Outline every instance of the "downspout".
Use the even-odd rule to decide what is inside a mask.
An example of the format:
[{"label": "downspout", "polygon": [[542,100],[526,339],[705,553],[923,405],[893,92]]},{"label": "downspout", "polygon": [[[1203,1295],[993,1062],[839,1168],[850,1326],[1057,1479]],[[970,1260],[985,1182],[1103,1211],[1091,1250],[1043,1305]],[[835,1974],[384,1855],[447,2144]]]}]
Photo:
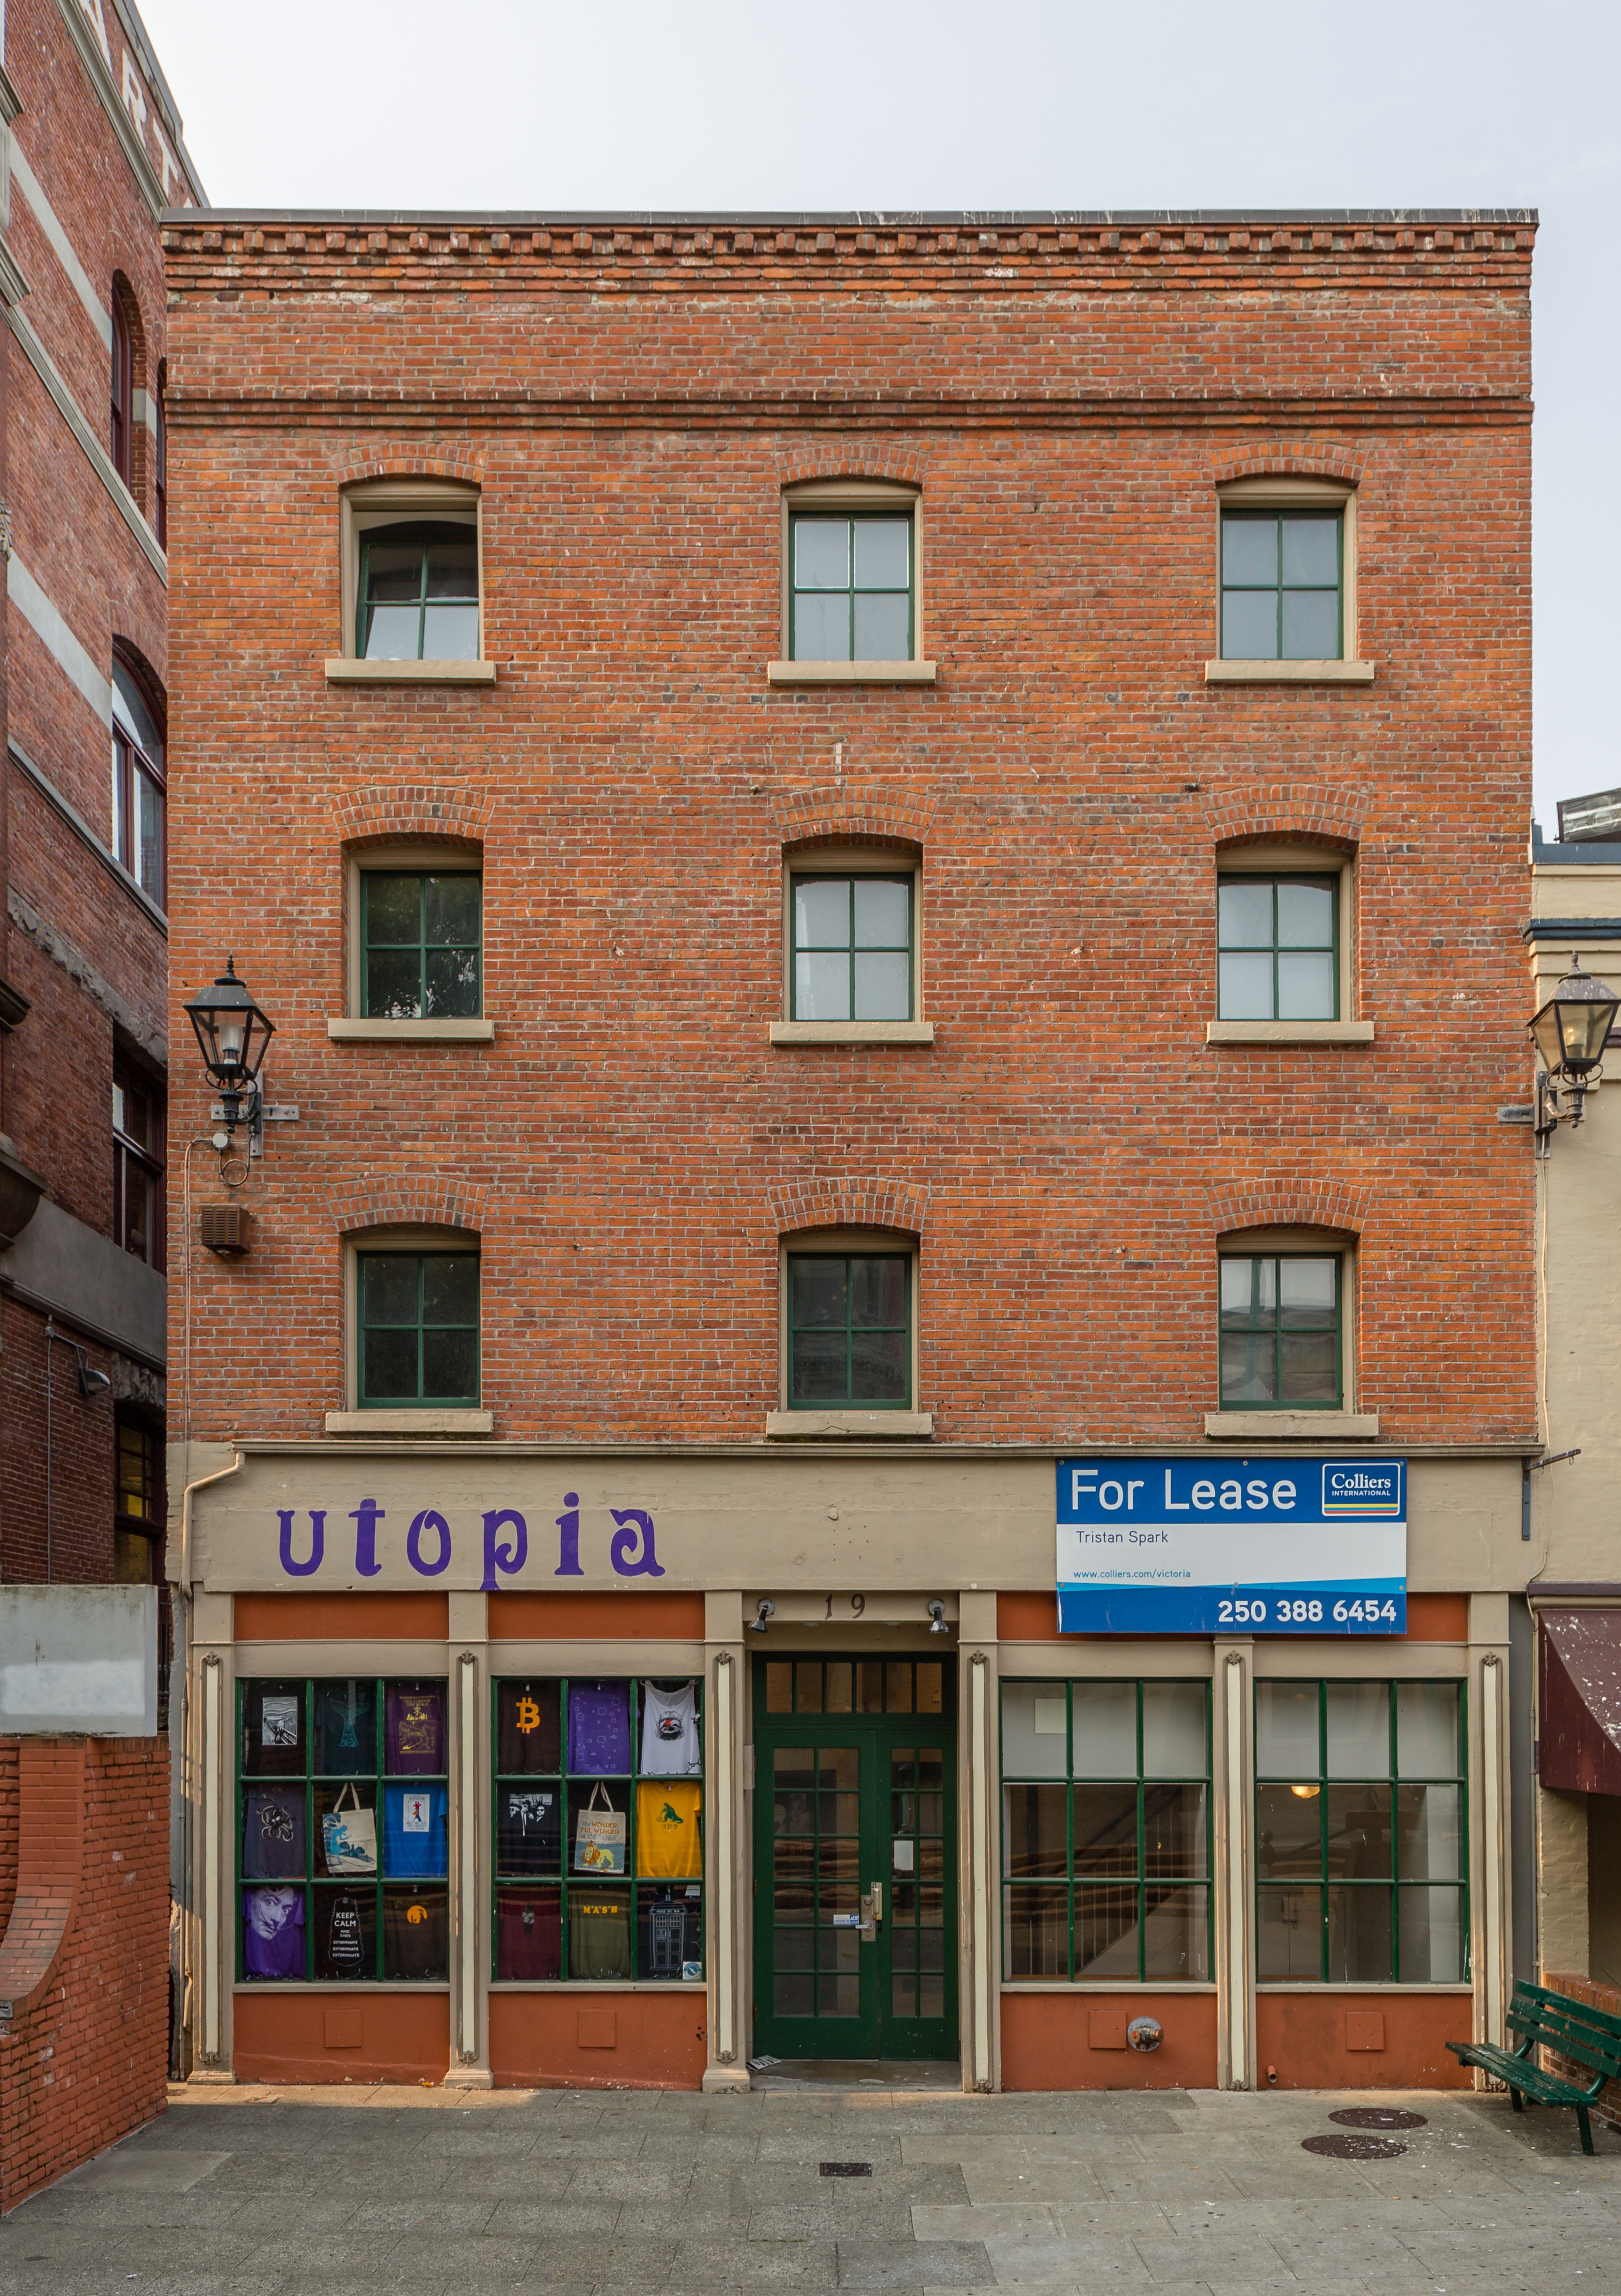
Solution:
[{"label": "downspout", "polygon": [[[189,1684],[192,1636],[192,1513],[193,1494],[238,1472],[245,1462],[239,1449],[230,1464],[189,1482],[183,1488],[179,1567],[170,1592],[175,1618],[174,1653],[171,1661],[169,1732],[171,1764],[170,1902],[188,1912],[193,1909],[191,1872],[193,1796],[188,1792]],[[178,2011],[175,2022],[174,2077],[185,2079],[189,2070],[189,2035],[191,2028],[190,1974],[194,1957],[192,1948],[193,1924],[184,1918],[171,1926],[171,1970]]]}]

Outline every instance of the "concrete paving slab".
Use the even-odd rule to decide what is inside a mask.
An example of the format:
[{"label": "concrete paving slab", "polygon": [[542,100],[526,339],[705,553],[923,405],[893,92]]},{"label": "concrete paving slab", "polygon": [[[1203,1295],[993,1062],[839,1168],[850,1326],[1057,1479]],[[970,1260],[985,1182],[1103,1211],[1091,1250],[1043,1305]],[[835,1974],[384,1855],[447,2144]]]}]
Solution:
[{"label": "concrete paving slab", "polygon": [[779,2242],[694,2239],[680,2243],[671,2271],[671,2280],[705,2289],[717,2285],[747,2285],[757,2282],[779,2286],[830,2289],[837,2284],[837,2247],[834,2239],[794,2239]]},{"label": "concrete paving slab", "polygon": [[966,2163],[961,2170],[966,2197],[974,2203],[988,2205],[1028,2202],[1071,2203],[1100,2196],[1103,2189],[1097,2169],[1088,2161],[1038,2161],[1032,2159],[1024,2168],[1016,2168],[1012,2161],[987,2165]]},{"label": "concrete paving slab", "polygon": [[1131,2281],[1146,2286],[1151,2284],[1148,2272],[1131,2241],[1123,2235],[1055,2236],[1049,2241],[993,2240],[985,2244],[998,2285],[1026,2290],[1043,2285],[1094,2285],[1100,2282]]},{"label": "concrete paving slab", "polygon": [[984,2244],[978,2241],[953,2243],[897,2240],[841,2242],[838,2245],[838,2286],[854,2289],[919,2289],[925,2284],[957,2288],[994,2285],[995,2279]]}]

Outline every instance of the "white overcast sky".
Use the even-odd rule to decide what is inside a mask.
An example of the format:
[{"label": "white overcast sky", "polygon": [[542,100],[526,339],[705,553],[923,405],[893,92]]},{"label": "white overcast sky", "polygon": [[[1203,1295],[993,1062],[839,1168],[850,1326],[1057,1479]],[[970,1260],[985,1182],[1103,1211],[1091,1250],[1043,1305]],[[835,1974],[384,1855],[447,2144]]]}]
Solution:
[{"label": "white overcast sky", "polygon": [[697,0],[559,5],[549,0],[394,0],[382,7],[283,0],[272,10],[208,0],[138,0],[210,197],[219,206],[715,209],[1536,205],[1543,219],[1535,274],[1536,809],[1551,835],[1555,800],[1621,784],[1614,719],[1621,554],[1592,505],[1614,480],[1621,342],[1621,4],[1608,0],[1365,0],[1359,7],[1255,0],[1235,13],[1197,0],[1122,8],[1116,0],[1004,0],[995,8],[943,0],[827,0],[786,8]]}]

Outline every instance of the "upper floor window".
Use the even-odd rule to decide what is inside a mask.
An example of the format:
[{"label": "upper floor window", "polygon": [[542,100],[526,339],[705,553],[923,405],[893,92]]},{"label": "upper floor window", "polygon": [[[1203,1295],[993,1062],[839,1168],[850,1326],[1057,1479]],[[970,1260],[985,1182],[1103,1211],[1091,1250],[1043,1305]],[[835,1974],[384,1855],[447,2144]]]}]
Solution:
[{"label": "upper floor window", "polygon": [[1218,883],[1218,1016],[1224,1020],[1337,1020],[1339,1016],[1338,914],[1341,885],[1338,876],[1246,874],[1222,875]]},{"label": "upper floor window", "polygon": [[914,1015],[914,874],[908,871],[891,875],[794,873],[790,884],[791,949],[790,1018],[796,1021],[908,1021]]},{"label": "upper floor window", "polygon": [[361,985],[360,1017],[394,1020],[474,1018],[481,1012],[481,876],[476,869],[424,871],[363,869],[359,870]]},{"label": "upper floor window", "polygon": [[477,1250],[363,1249],[355,1254],[358,1285],[358,1402],[361,1408],[476,1407],[480,1393],[480,1257]]},{"label": "upper floor window", "polygon": [[390,660],[459,660],[478,659],[480,626],[477,521],[471,514],[461,518],[416,519],[365,526],[359,534],[359,578],[356,616],[357,653],[363,659]]},{"label": "upper floor window", "polygon": [[913,521],[909,512],[879,512],[852,515],[834,509],[789,511],[790,590],[789,658],[818,661],[893,661],[911,660],[914,650],[913,572]]},{"label": "upper floor window", "polygon": [[915,1274],[912,1255],[904,1251],[789,1250],[787,1257],[787,1405],[790,1409],[909,1409],[913,1386]]},{"label": "upper floor window", "polygon": [[127,487],[132,487],[135,406],[134,345],[128,313],[119,283],[115,280],[111,302],[111,410],[109,450],[113,467]]},{"label": "upper floor window", "polygon": [[120,1058],[115,1062],[112,1091],[113,1173],[113,1225],[116,1240],[133,1255],[160,1272],[164,1266],[165,1095],[160,1086],[132,1062]]},{"label": "upper floor window", "polygon": [[155,405],[155,532],[160,545],[167,549],[167,422],[166,411],[167,361],[160,362]]},{"label": "upper floor window", "polygon": [[144,1423],[120,1414],[116,1423],[116,1517],[114,1529],[114,1578],[116,1583],[144,1585],[157,1583],[161,1551],[162,1531],[160,1449],[158,1435]]},{"label": "upper floor window", "polygon": [[161,696],[121,658],[114,656],[112,677],[112,849],[118,859],[154,902],[162,906],[165,899],[165,752]]},{"label": "upper floor window", "polygon": [[1342,654],[1343,521],[1339,512],[1224,509],[1222,519],[1222,656],[1229,660],[1337,660]]},{"label": "upper floor window", "polygon": [[1342,1350],[1342,1254],[1303,1252],[1288,1253],[1223,1254],[1220,1259],[1220,1398],[1222,1409],[1339,1409],[1344,1390]]}]

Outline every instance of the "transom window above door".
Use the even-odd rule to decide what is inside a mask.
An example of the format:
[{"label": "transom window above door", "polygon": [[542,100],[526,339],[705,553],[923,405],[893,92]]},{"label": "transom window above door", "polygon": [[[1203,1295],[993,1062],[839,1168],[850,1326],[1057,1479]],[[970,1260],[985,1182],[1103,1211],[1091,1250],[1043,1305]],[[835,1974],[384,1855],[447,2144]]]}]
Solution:
[{"label": "transom window above door", "polygon": [[913,933],[914,878],[909,873],[892,876],[794,875],[791,883],[791,1018],[796,1021],[909,1020],[913,1013]]},{"label": "transom window above door", "polygon": [[1338,932],[1339,880],[1335,876],[1224,875],[1218,882],[1218,1015],[1222,1020],[1335,1020],[1339,1017]]},{"label": "transom window above door", "polygon": [[789,659],[813,661],[903,661],[912,659],[915,636],[913,521],[907,512],[863,515],[827,512],[792,512],[789,518]]}]

